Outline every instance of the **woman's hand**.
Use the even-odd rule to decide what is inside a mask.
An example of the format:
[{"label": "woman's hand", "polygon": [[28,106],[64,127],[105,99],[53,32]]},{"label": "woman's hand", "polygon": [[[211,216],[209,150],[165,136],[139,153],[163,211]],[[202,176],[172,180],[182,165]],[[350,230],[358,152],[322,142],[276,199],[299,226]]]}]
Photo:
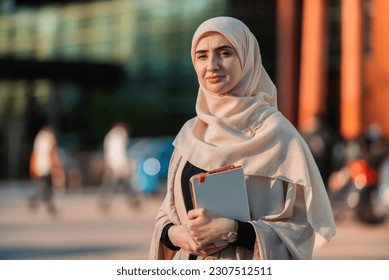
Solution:
[{"label": "woman's hand", "polygon": [[194,240],[187,226],[188,225],[176,225],[178,226],[173,226],[169,229],[168,233],[170,241],[176,246],[179,247],[193,255],[210,255],[217,252],[222,249],[226,247],[225,244],[218,245],[214,243],[204,244],[200,244]]},{"label": "woman's hand", "polygon": [[213,212],[201,208],[197,209],[194,209],[188,212],[188,228],[190,233],[193,238],[199,245],[204,246],[208,244],[224,244],[225,246],[229,243],[226,242],[228,235],[228,233],[234,231],[235,222],[234,220],[220,216]]}]

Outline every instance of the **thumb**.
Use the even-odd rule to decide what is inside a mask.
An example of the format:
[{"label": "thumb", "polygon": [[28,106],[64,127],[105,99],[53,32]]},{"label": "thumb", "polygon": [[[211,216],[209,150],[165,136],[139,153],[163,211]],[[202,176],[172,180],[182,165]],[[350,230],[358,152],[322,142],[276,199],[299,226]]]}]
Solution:
[{"label": "thumb", "polygon": [[188,214],[188,219],[191,220],[196,219],[200,214],[203,210],[204,209],[193,209],[189,211]]}]

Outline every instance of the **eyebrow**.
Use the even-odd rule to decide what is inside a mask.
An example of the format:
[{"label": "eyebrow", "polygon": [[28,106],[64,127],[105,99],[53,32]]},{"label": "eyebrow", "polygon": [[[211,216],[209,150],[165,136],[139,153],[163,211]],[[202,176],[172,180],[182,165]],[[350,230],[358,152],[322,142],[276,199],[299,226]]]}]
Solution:
[{"label": "eyebrow", "polygon": [[[228,45],[224,45],[219,47],[218,47],[214,50],[219,51],[220,51],[224,49],[234,49],[230,46]],[[198,50],[194,53],[198,54],[201,53],[205,53],[209,51],[207,50]]]}]

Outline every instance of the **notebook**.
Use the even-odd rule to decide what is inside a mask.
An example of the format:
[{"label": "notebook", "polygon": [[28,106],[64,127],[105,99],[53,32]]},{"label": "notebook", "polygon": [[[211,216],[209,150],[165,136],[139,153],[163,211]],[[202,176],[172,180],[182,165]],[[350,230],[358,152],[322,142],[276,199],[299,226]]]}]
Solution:
[{"label": "notebook", "polygon": [[190,181],[192,201],[195,208],[205,208],[225,217],[242,221],[249,221],[250,219],[249,205],[244,175],[242,166],[229,166],[206,173],[202,173],[192,176]]}]

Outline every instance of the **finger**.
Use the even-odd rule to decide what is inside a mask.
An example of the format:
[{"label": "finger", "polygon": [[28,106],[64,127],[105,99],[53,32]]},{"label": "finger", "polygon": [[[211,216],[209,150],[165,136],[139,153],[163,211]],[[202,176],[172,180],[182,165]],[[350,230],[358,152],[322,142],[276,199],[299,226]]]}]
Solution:
[{"label": "finger", "polygon": [[192,250],[196,252],[198,254],[203,254],[203,255],[207,252],[213,250],[215,250],[217,247],[216,248],[214,244],[208,244],[204,246],[203,246],[199,244],[198,244],[196,248],[192,248]]},{"label": "finger", "polygon": [[225,243],[221,243],[217,242],[220,240],[214,238],[204,237],[203,238],[199,237],[198,238],[194,238],[198,245],[202,247],[202,248],[209,247],[211,248],[224,246],[227,244]]},{"label": "finger", "polygon": [[201,208],[197,208],[199,209],[193,209],[188,212],[188,219],[194,219],[201,215],[201,213],[205,210]]},{"label": "finger", "polygon": [[193,242],[191,242],[190,251],[195,254],[198,255],[200,255],[202,250],[204,249],[198,244],[198,243],[193,240]]},{"label": "finger", "polygon": [[212,240],[214,240],[214,238],[210,236],[202,228],[197,226],[193,226],[193,227],[189,229],[189,232],[194,240],[199,243],[199,242],[203,242],[211,243]]},{"label": "finger", "polygon": [[195,230],[196,226],[196,221],[194,220],[188,220],[187,226],[189,230],[193,230],[191,231]]},{"label": "finger", "polygon": [[192,220],[196,218],[197,216],[194,210],[191,210],[189,211],[187,216],[188,220]]},{"label": "finger", "polygon": [[198,209],[193,209],[189,211],[188,214],[188,220],[192,220],[197,218],[199,216]]}]

